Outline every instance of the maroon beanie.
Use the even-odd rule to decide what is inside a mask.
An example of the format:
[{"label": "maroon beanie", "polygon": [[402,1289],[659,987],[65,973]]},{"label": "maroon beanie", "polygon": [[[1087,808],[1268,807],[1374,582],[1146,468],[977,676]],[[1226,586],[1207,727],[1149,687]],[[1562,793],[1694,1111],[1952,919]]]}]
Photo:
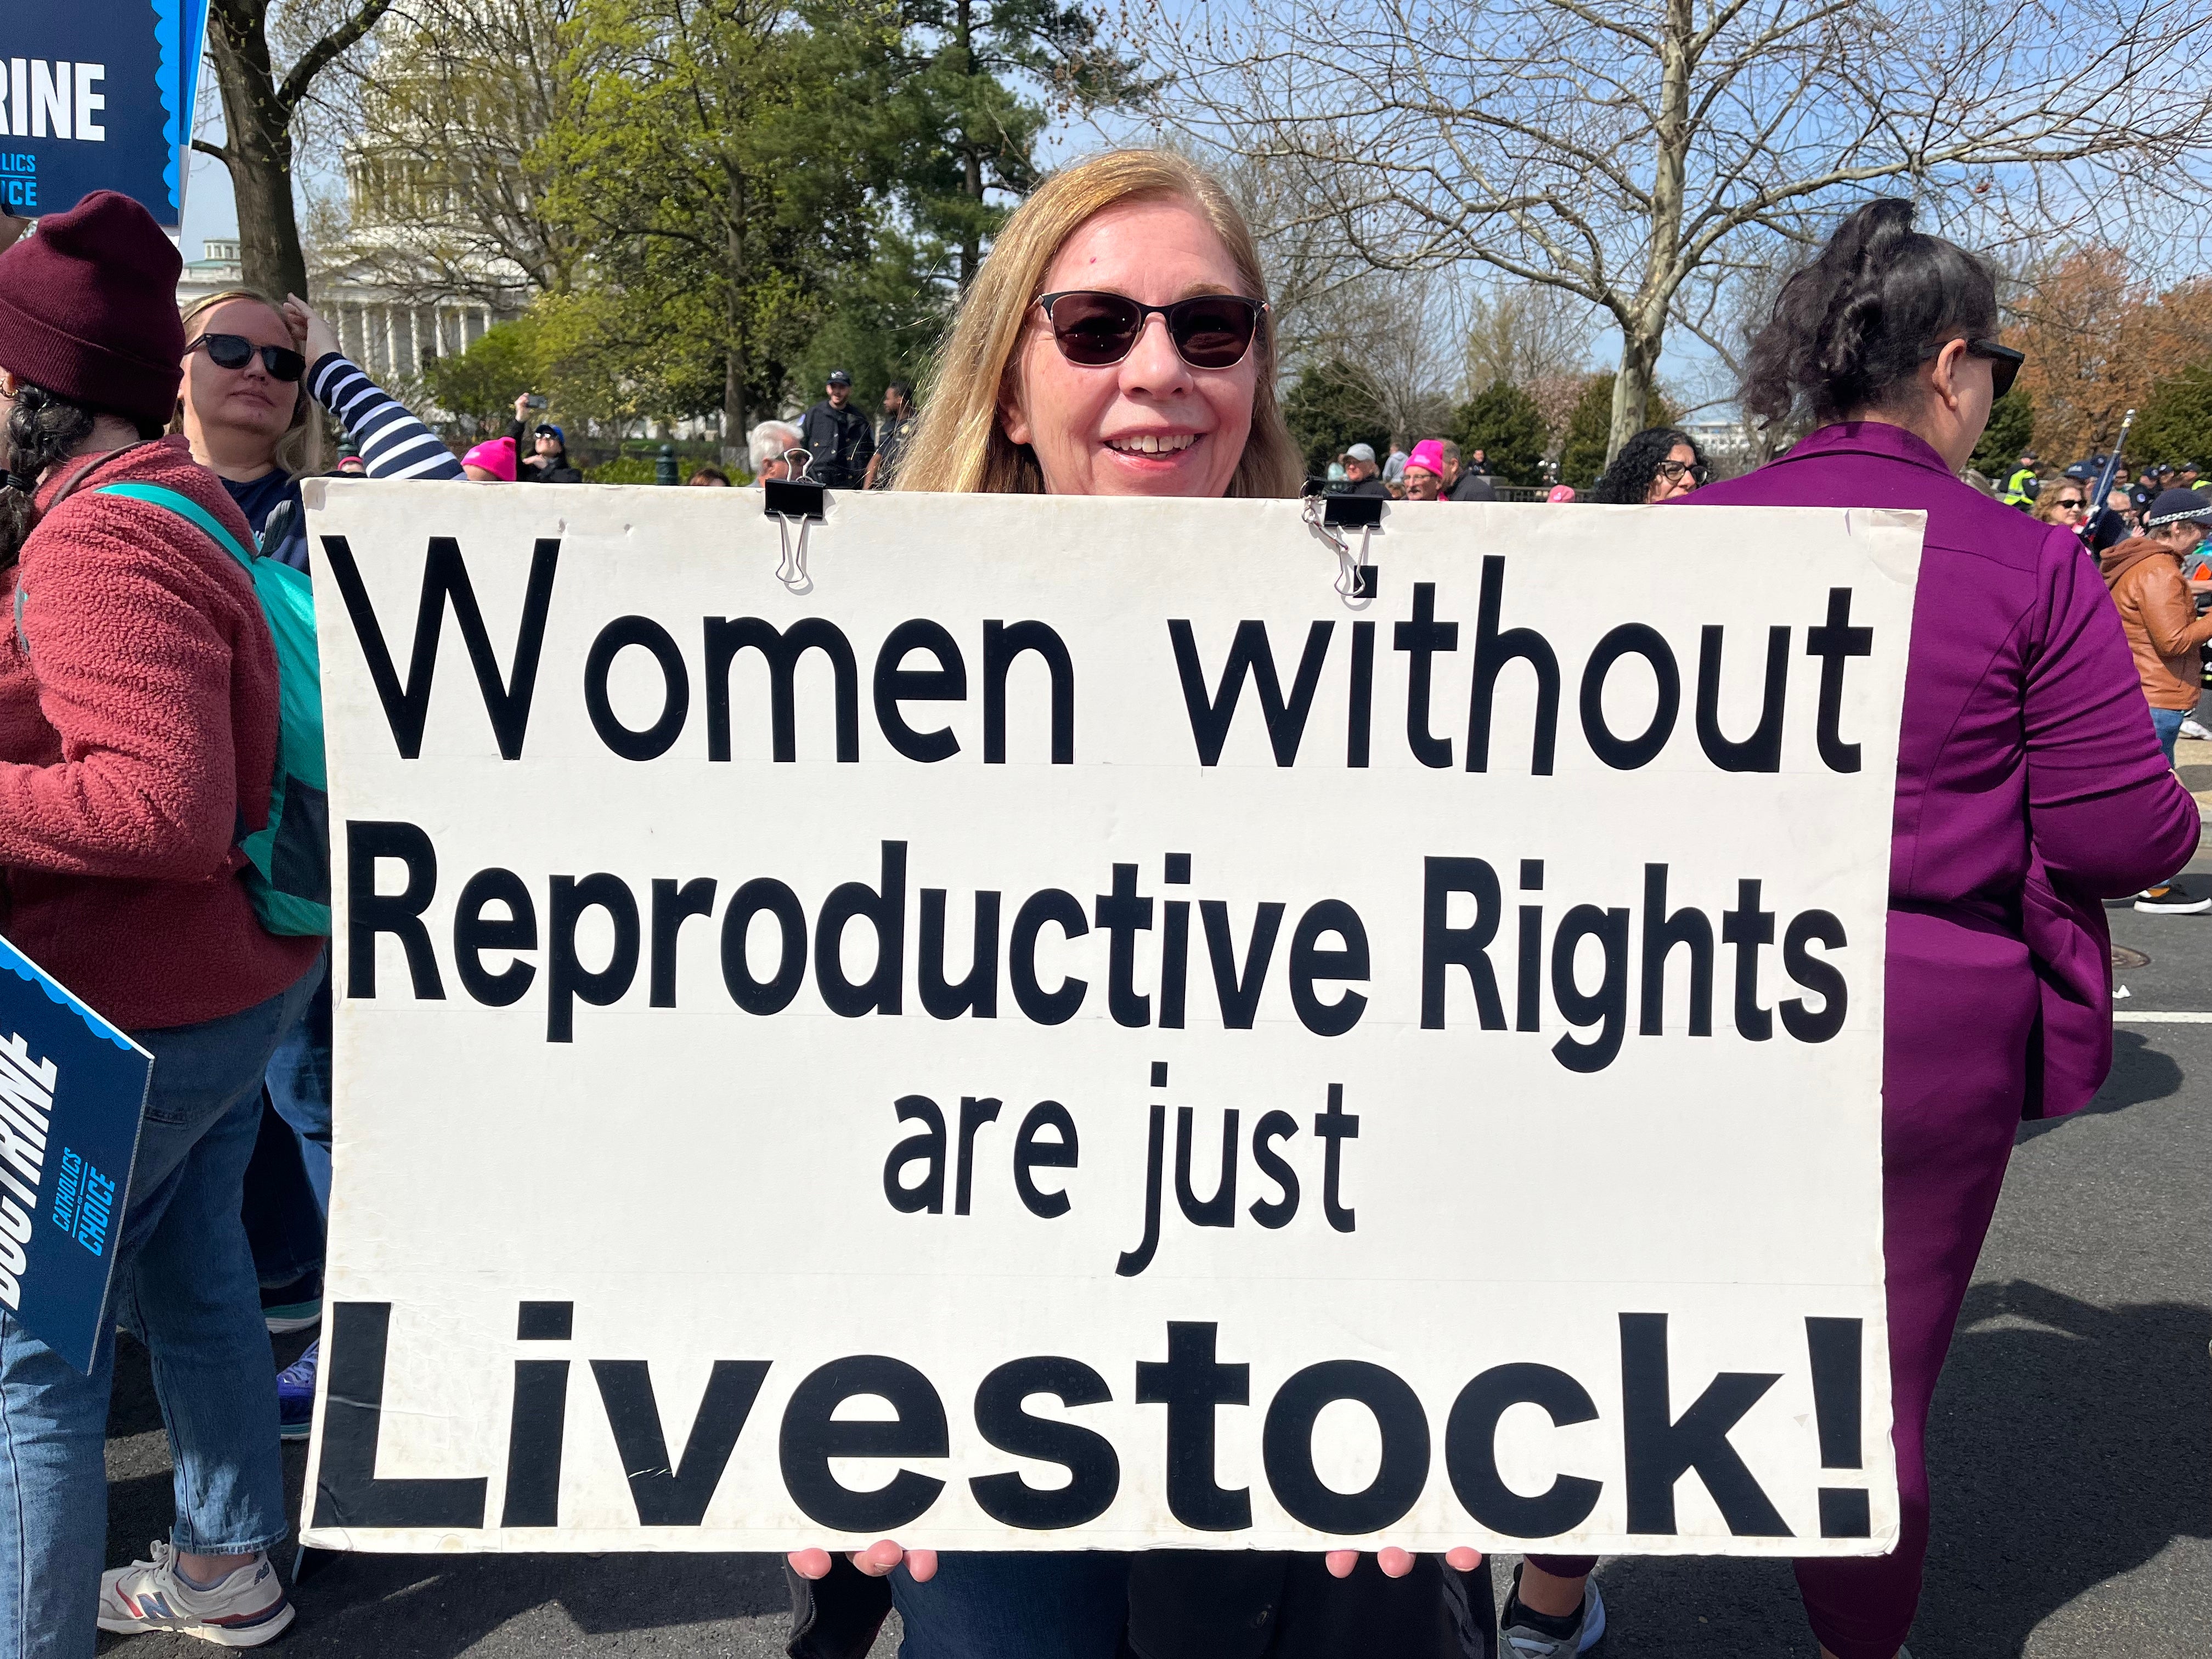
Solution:
[{"label": "maroon beanie", "polygon": [[105,190],[89,193],[68,212],[40,217],[34,231],[0,254],[0,368],[75,403],[164,426],[175,410],[185,342],[175,297],[182,265],[180,253],[142,205],[122,194]]}]

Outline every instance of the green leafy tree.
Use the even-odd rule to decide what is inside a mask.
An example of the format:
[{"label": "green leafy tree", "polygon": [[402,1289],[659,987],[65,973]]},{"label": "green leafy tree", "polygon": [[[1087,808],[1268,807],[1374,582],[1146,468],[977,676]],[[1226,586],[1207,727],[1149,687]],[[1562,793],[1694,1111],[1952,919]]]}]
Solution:
[{"label": "green leafy tree", "polygon": [[[1090,7],[1061,0],[904,0],[901,40],[877,123],[900,153],[897,188],[921,240],[947,250],[962,289],[973,277],[986,246],[1010,211],[1005,198],[1026,196],[1042,175],[1034,150],[1051,114],[1126,108],[1148,88],[1133,64],[1100,39],[1100,18]],[[1017,85],[1042,87],[1051,107],[1020,95]]]},{"label": "green leafy tree", "polygon": [[2032,441],[2034,422],[2034,410],[2031,395],[2024,389],[2015,388],[1992,404],[1988,425],[1968,464],[1986,477],[2002,481],[2016,469],[2018,459]]},{"label": "green leafy tree", "polygon": [[[1559,480],[1583,493],[1594,486],[1607,465],[1614,410],[1613,374],[1609,372],[1592,376],[1569,414],[1559,459]],[[1683,412],[1662,392],[1653,391],[1646,425],[1673,426],[1680,423]]]},{"label": "green leafy tree", "polygon": [[895,223],[878,228],[872,259],[848,271],[836,285],[822,322],[798,356],[791,373],[792,395],[808,400],[818,396],[830,370],[842,368],[853,376],[855,398],[873,412],[884,386],[896,379],[917,386],[925,376],[931,350],[950,321],[956,291],[941,277],[929,248]]},{"label": "green leafy tree", "polygon": [[591,232],[599,246],[590,310],[572,315],[571,363],[597,359],[616,370],[606,395],[661,415],[721,410],[728,451],[759,412],[780,401],[792,365],[831,308],[825,296],[872,253],[870,190],[887,179],[893,159],[865,113],[901,37],[897,17],[884,5],[847,0],[806,9],[765,0],[581,0],[573,50],[581,72],[568,107],[544,141],[553,164],[548,215]]},{"label": "green leafy tree", "polygon": [[1450,430],[1466,453],[1482,449],[1492,473],[1508,485],[1534,486],[1541,481],[1540,465],[1548,437],[1535,399],[1526,391],[1502,379],[1494,381],[1452,413]]},{"label": "green leafy tree", "polygon": [[1389,428],[1370,383],[1358,369],[1339,358],[1308,365],[1301,373],[1283,401],[1284,416],[1304,456],[1309,475],[1322,477],[1336,457],[1354,443],[1367,442],[1380,458],[1389,452]]},{"label": "green leafy tree", "polygon": [[2129,447],[2130,458],[2177,465],[2192,460],[2201,467],[2212,464],[2212,362],[2198,362],[2159,381],[2153,389],[2133,430]]},{"label": "green leafy tree", "polygon": [[545,377],[540,356],[540,330],[534,318],[526,318],[494,325],[463,353],[437,357],[424,365],[423,383],[435,405],[447,412],[463,430],[473,435],[505,429],[512,419],[513,399],[520,392],[540,388]]}]

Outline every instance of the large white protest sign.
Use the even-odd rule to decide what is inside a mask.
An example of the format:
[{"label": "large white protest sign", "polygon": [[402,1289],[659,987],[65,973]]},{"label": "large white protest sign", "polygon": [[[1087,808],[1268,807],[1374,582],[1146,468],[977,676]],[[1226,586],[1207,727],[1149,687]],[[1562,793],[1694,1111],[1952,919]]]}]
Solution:
[{"label": "large white protest sign", "polygon": [[1364,548],[1373,596],[1341,598],[1340,558],[1291,504],[835,495],[799,562],[753,492],[309,485],[329,727],[337,913],[337,1176],[308,1541],[355,1549],[754,1549],[892,1538],[943,1548],[1321,1547],[1326,1540],[1783,1555],[1873,1553],[1895,1538],[1879,1203],[1881,965],[1896,741],[1920,535],[1917,514],[1741,509],[1395,506]]}]

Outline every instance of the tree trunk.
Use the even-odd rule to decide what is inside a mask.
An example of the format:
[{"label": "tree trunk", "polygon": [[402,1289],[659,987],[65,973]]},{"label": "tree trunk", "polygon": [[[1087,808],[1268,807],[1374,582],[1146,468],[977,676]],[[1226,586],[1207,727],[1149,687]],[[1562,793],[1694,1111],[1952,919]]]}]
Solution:
[{"label": "tree trunk", "polygon": [[[971,134],[965,130],[965,122],[973,105],[963,99],[962,141],[964,165],[963,191],[974,202],[981,204],[984,192],[981,153]],[[956,15],[956,39],[962,73],[970,78],[970,90],[976,72],[972,44],[973,26],[971,0],[958,0]],[[959,284],[964,293],[981,262],[980,238],[972,223],[963,234],[960,253]]]},{"label": "tree trunk", "polygon": [[1657,330],[1625,330],[1620,364],[1613,383],[1612,418],[1607,457],[1607,466],[1628,439],[1648,425],[1651,400],[1655,390],[1656,366],[1661,352],[1662,337]]},{"label": "tree trunk", "polygon": [[725,226],[727,344],[725,356],[724,422],[723,454],[726,463],[750,467],[746,441],[750,426],[749,404],[750,356],[744,307],[745,250],[743,238],[746,198],[743,177],[733,174],[729,180],[728,219]]},{"label": "tree trunk", "polygon": [[291,111],[278,100],[264,27],[266,0],[212,0],[210,37],[221,90],[227,137],[221,155],[229,171],[236,200],[245,283],[280,300],[289,293],[311,297],[292,191]]},{"label": "tree trunk", "polygon": [[1607,465],[1631,437],[1647,424],[1669,304],[1680,283],[1687,150],[1691,137],[1690,95],[1694,22],[1691,0],[1668,0],[1660,40],[1662,84],[1654,136],[1654,173],[1644,276],[1637,298],[1633,319],[1623,321],[1622,362],[1615,380]]}]

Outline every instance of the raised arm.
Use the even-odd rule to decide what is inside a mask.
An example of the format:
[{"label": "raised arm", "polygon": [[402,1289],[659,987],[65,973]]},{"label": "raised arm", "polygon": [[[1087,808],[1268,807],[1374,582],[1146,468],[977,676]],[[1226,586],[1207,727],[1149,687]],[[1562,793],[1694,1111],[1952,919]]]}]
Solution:
[{"label": "raised arm", "polygon": [[288,320],[304,333],[304,351],[312,364],[307,380],[311,396],[338,418],[347,438],[356,445],[369,477],[465,481],[463,467],[445,444],[410,412],[374,385],[362,370],[343,356],[336,335],[326,322],[295,296],[288,296],[285,307]]}]

